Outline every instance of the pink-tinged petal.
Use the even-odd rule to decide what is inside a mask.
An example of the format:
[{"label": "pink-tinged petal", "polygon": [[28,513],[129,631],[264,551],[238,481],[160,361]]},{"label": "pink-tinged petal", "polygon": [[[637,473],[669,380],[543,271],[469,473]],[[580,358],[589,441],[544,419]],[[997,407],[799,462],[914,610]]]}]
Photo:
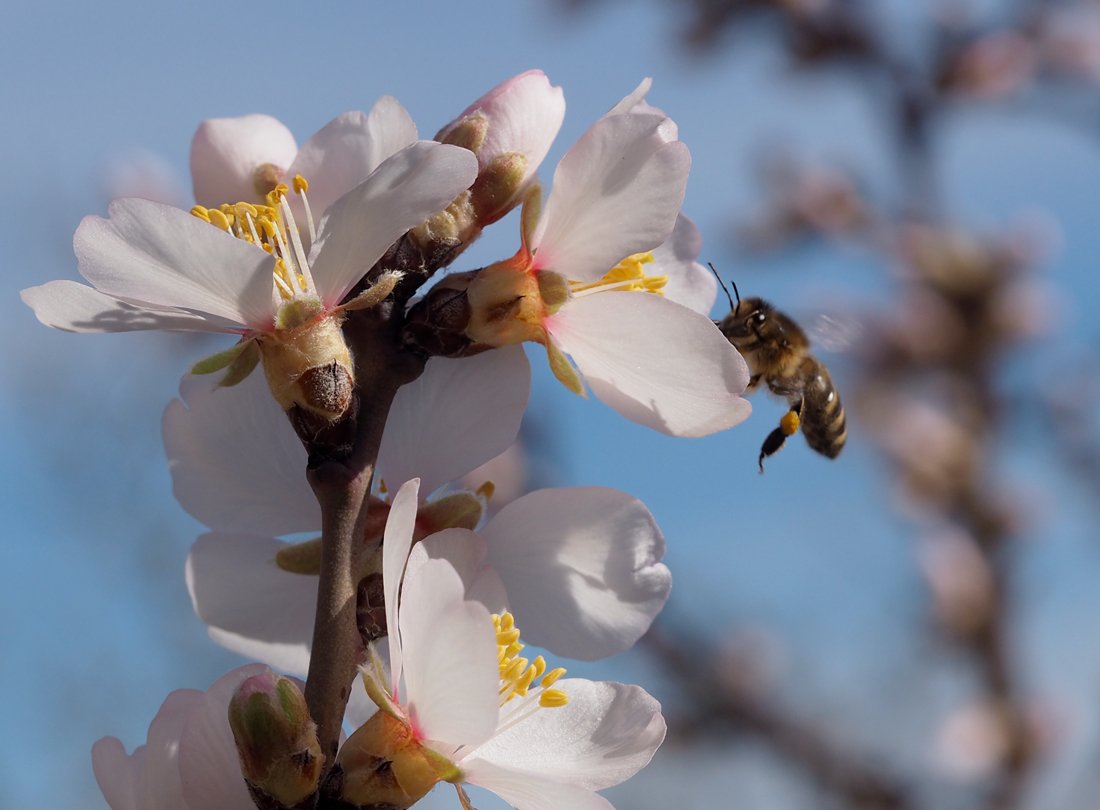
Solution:
[{"label": "pink-tinged petal", "polygon": [[[369,114],[357,111],[345,113],[335,118],[303,144],[287,173],[288,178],[301,174],[309,183],[308,198],[314,216],[319,217],[338,199],[364,181],[383,161],[418,140],[416,126],[403,106],[394,97],[384,96],[375,103]],[[295,216],[301,211],[297,195],[292,194],[287,197],[295,206]]]},{"label": "pink-tinged petal", "polygon": [[305,477],[307,455],[286,417],[269,392],[264,375],[256,371],[236,387],[218,387],[219,374],[183,377],[180,387],[180,398],[167,406],[162,423],[163,437],[173,484],[173,492],[186,511],[212,529],[274,535],[318,530],[321,525],[320,509]]},{"label": "pink-tinged petal", "polygon": [[103,737],[92,746],[92,762],[95,778],[105,800],[112,810],[146,810],[145,795],[145,746],[138,746],[131,756],[127,754],[121,741],[113,737]]},{"label": "pink-tinged petal", "polygon": [[180,209],[141,199],[131,198],[111,202],[108,219],[86,216],[74,234],[74,248],[82,275],[101,293],[125,300],[184,310],[261,330],[272,328],[273,257]]},{"label": "pink-tinged petal", "polygon": [[321,297],[328,306],[335,306],[399,237],[448,206],[457,195],[469,187],[477,176],[477,160],[469,150],[422,140],[411,145],[387,159],[362,183],[331,205],[320,223],[318,239],[311,251],[311,271]]},{"label": "pink-tinged petal", "polygon": [[457,118],[437,134],[436,140],[444,140],[454,126],[470,116],[481,115],[487,120],[488,126],[485,139],[478,152],[479,164],[483,167],[503,153],[518,152],[524,154],[527,160],[526,172],[520,185],[526,184],[535,174],[560,129],[565,113],[564,95],[561,86],[552,86],[542,70],[529,70],[502,82],[472,104]]},{"label": "pink-tinged petal", "polygon": [[453,566],[444,559],[427,559],[427,552],[418,545],[411,552],[410,571],[403,584],[401,596],[400,630],[408,710],[413,727],[423,739],[441,743],[445,747],[480,744],[492,734],[497,724],[499,677],[495,633],[489,612],[482,603],[466,600],[464,583]]},{"label": "pink-tinged petal", "polygon": [[598,810],[614,810],[613,806],[607,799],[585,788],[552,780],[539,774],[507,768],[476,758],[463,763],[465,781],[495,793],[513,807],[523,810]]},{"label": "pink-tinged petal", "polygon": [[[483,537],[472,531],[459,528],[452,528],[434,534],[421,541],[420,546],[424,549],[425,555],[418,555],[419,560],[440,559],[449,562],[462,579],[467,599],[480,602],[492,613],[500,613],[508,608],[508,600],[504,585],[496,571],[486,565],[487,544]],[[406,576],[412,576],[412,559]]]},{"label": "pink-tinged petal", "polygon": [[278,120],[268,115],[254,114],[238,117],[205,120],[199,127],[192,140],[190,162],[195,199],[199,204],[210,207],[243,201],[258,203],[265,198],[256,188],[255,172],[260,167],[270,163],[281,176],[291,164],[298,150],[293,134]]},{"label": "pink-tinged petal", "polygon": [[399,594],[412,543],[418,504],[420,480],[415,478],[403,483],[392,501],[383,537],[383,574],[385,611],[389,630],[388,644],[392,690],[396,692],[402,674],[402,644],[399,632],[394,632],[394,628],[400,628],[400,609]]},{"label": "pink-tinged petal", "polygon": [[668,275],[668,282],[662,291],[665,298],[709,317],[717,295],[718,284],[713,272],[696,261],[702,246],[701,236],[697,228],[687,217],[680,215],[672,234],[665,242],[653,251],[654,262],[645,267],[649,275]]},{"label": "pink-tinged petal", "polygon": [[247,678],[269,672],[268,666],[252,664],[231,671],[214,683],[189,714],[180,739],[179,752],[179,769],[184,799],[190,808],[217,808],[221,810],[254,810],[255,806],[250,797],[241,773],[236,747],[228,721],[228,705],[238,686]]},{"label": "pink-tinged petal", "polygon": [[596,281],[628,255],[656,248],[671,234],[683,198],[690,166],[690,156],[686,146],[679,142],[667,143],[658,130],[665,119],[657,115],[634,114],[605,117],[592,126],[564,156],[555,173],[552,190],[532,239],[537,251],[534,262],[536,268],[553,270],[577,281]]},{"label": "pink-tinged petal", "polygon": [[150,726],[145,751],[146,807],[164,808],[164,810],[188,810],[183,798],[178,761],[179,741],[188,718],[200,703],[204,694],[199,690],[183,689],[172,692],[165,700]]},{"label": "pink-tinged petal", "polygon": [[529,396],[530,368],[522,347],[510,346],[463,359],[431,358],[420,378],[400,389],[392,405],[381,443],[377,468],[381,479],[392,482],[420,477],[422,490],[427,493],[466,474],[505,450],[517,437]]},{"label": "pink-tinged petal", "polygon": [[86,333],[122,332],[148,330],[221,332],[233,327],[231,323],[175,310],[128,302],[103,294],[92,288],[74,281],[58,280],[20,291],[21,298],[34,312],[39,321],[45,325],[66,331]]},{"label": "pink-tinged petal", "polygon": [[682,306],[647,293],[605,292],[574,299],[545,322],[553,339],[568,353],[597,397],[625,417],[672,436],[699,437],[732,427],[748,417],[752,406],[739,395],[746,389],[749,374],[745,362],[709,319]]},{"label": "pink-tinged petal", "polygon": [[[474,752],[471,758],[519,773],[537,775],[546,779],[591,790],[601,790],[621,783],[647,765],[665,737],[666,728],[659,703],[640,687],[612,682],[599,682],[580,679],[565,679],[554,684],[569,696],[569,703],[564,707],[540,710],[530,717],[495,736]],[[464,761],[460,764],[472,773],[478,768],[473,762]]]},{"label": "pink-tinged petal", "polygon": [[633,645],[649,626],[666,601],[671,587],[671,573],[661,562],[665,549],[665,541],[650,512],[635,498],[610,488],[539,489],[507,505],[479,532],[488,547],[487,563],[498,573],[508,591],[510,605],[525,640],[568,658],[592,660],[619,653]]},{"label": "pink-tinged petal", "polygon": [[217,643],[241,655],[293,674],[304,676],[308,669],[316,604],[318,577],[285,571],[276,564],[276,555],[289,544],[267,537],[229,533],[212,533],[201,536],[193,546],[186,562],[185,579],[195,612],[208,626],[211,638]]}]

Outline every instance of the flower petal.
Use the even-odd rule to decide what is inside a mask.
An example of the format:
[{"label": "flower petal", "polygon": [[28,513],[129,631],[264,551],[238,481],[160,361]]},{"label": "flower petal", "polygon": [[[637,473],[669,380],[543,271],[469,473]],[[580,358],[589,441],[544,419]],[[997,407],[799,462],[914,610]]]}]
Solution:
[{"label": "flower petal", "polygon": [[427,552],[418,544],[411,552],[409,571],[402,586],[400,630],[408,711],[415,730],[426,740],[442,743],[447,751],[459,745],[478,745],[489,737],[497,726],[499,677],[495,634],[489,612],[481,603],[466,599],[462,578],[448,560],[427,558]]},{"label": "flower petal", "polygon": [[[427,556],[418,555],[420,560],[441,559],[450,563],[462,579],[467,599],[480,602],[492,613],[499,613],[508,608],[508,600],[504,585],[497,573],[486,564],[487,543],[479,534],[466,529],[453,528],[439,532],[423,539],[420,544]],[[405,576],[412,576],[411,569]]]},{"label": "flower petal", "polygon": [[645,98],[652,86],[652,79],[648,77],[641,81],[635,89],[607,112],[604,116],[609,116],[636,113],[644,113],[660,115],[666,117],[659,130],[666,141],[675,141],[678,136],[678,127],[672,119],[667,117],[664,111],[646,102]]},{"label": "flower petal", "polygon": [[565,679],[554,684],[570,697],[565,707],[541,710],[492,738],[460,764],[473,781],[482,761],[501,768],[591,790],[599,790],[619,784],[632,776],[649,762],[664,738],[666,729],[659,703],[640,687],[612,682],[598,682],[579,679]]},{"label": "flower petal", "polygon": [[256,203],[263,202],[264,195],[257,190],[254,176],[257,168],[265,164],[274,166],[276,175],[281,176],[294,159],[298,150],[293,134],[279,120],[267,115],[254,114],[245,116],[205,120],[199,127],[192,140],[190,162],[195,199],[199,204],[209,207],[244,201]]},{"label": "flower petal", "polygon": [[143,807],[187,810],[183,800],[178,761],[179,741],[188,718],[202,700],[203,692],[191,689],[181,689],[169,694],[150,725],[145,753],[146,800]]},{"label": "flower petal", "polygon": [[315,613],[318,578],[312,575],[293,573],[281,569],[275,562],[276,554],[289,545],[272,538],[246,534],[212,533],[201,536],[192,547],[185,568],[186,582],[196,614],[208,625],[211,638],[218,644],[247,658],[257,660],[286,672],[304,676],[308,669]]},{"label": "flower petal", "polygon": [[145,304],[136,304],[106,295],[88,286],[69,280],[58,280],[20,291],[21,298],[34,312],[39,321],[45,325],[66,331],[86,333],[122,332],[148,330],[223,332],[232,327],[230,323],[168,308],[158,308]]},{"label": "flower petal", "polygon": [[154,308],[176,308],[220,319],[221,324],[241,324],[260,330],[272,328],[273,257],[178,208],[132,197],[110,203],[108,220],[97,216],[84,217],[74,236],[74,247],[81,274],[101,293],[132,302],[152,304]]},{"label": "flower petal", "polygon": [[387,159],[362,183],[331,205],[320,223],[318,239],[311,251],[311,272],[323,300],[330,307],[335,306],[398,238],[449,205],[477,177],[477,162],[472,152],[458,147],[422,141],[413,144]]},{"label": "flower petal", "polygon": [[379,477],[391,482],[420,477],[422,490],[427,494],[444,484],[461,477],[502,452],[512,444],[518,434],[530,392],[530,368],[522,347],[510,346],[462,359],[431,358],[420,378],[400,389],[394,400],[382,439],[377,468]]},{"label": "flower petal", "polygon": [[538,490],[509,503],[479,532],[488,548],[487,561],[499,575],[508,591],[509,603],[526,640],[564,657],[592,660],[615,654],[631,647],[648,628],[667,599],[671,586],[671,573],[660,561],[665,551],[665,541],[650,512],[639,500],[616,490],[592,487]]},{"label": "flower petal", "polygon": [[184,799],[190,808],[217,808],[221,810],[255,810],[241,773],[237,751],[228,720],[228,705],[238,686],[247,678],[269,672],[268,666],[252,664],[235,669],[218,679],[201,697],[189,714],[180,739],[178,755],[180,777]]},{"label": "flower petal", "polygon": [[665,298],[709,317],[717,295],[718,284],[713,272],[696,261],[701,249],[702,241],[698,229],[687,217],[679,215],[672,235],[661,245],[653,251],[654,262],[646,268],[650,275],[668,275],[668,282],[662,291]]},{"label": "flower petal", "polygon": [[499,766],[477,758],[467,763],[463,763],[465,781],[496,793],[513,807],[525,810],[560,810],[565,807],[571,810],[614,810],[613,806],[607,799],[585,788],[552,780],[535,773],[522,772]]},{"label": "flower petal", "polygon": [[538,249],[533,263],[536,269],[550,269],[576,281],[596,281],[627,256],[658,247],[671,233],[683,198],[691,160],[686,146],[678,142],[668,143],[659,131],[664,118],[653,113],[606,116],[595,123],[564,156],[555,173],[552,190],[531,242]]},{"label": "flower petal", "polygon": [[400,633],[393,630],[400,627],[400,607],[399,594],[412,543],[418,504],[420,480],[413,478],[402,485],[392,500],[383,537],[383,574],[385,611],[389,630],[388,643],[392,690],[395,694],[400,681],[403,666]]},{"label": "flower petal", "polygon": [[[300,174],[309,182],[308,196],[312,213],[319,218],[338,199],[365,180],[385,160],[416,141],[417,135],[416,126],[403,106],[394,97],[384,96],[375,103],[369,114],[353,111],[337,116],[309,139],[301,148],[287,172],[288,178]],[[296,195],[288,195],[292,203],[299,199]],[[294,213],[299,214],[300,206],[296,206]]]},{"label": "flower petal", "polygon": [[140,746],[134,750],[133,754],[128,755],[121,741],[114,737],[105,737],[100,739],[93,745],[91,755],[95,778],[105,800],[112,810],[146,810],[145,746]]},{"label": "flower petal", "polygon": [[255,372],[237,386],[226,388],[217,386],[217,375],[185,376],[180,383],[180,398],[167,406],[161,426],[173,484],[173,492],[185,510],[212,529],[274,535],[318,530],[321,525],[320,508],[305,478],[307,455],[283,412],[271,396],[263,373]]},{"label": "flower petal", "polygon": [[748,417],[752,406],[740,396],[748,382],[747,365],[710,320],[682,306],[647,293],[605,292],[574,299],[545,322],[551,335],[572,358],[596,396],[625,417],[672,436],[698,437],[731,427]]}]

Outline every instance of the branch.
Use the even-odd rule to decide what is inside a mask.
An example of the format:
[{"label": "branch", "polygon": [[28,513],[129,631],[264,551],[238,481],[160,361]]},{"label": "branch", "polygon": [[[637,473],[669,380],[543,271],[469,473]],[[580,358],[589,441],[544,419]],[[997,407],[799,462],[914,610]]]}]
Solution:
[{"label": "branch", "polygon": [[357,409],[350,455],[315,458],[313,452],[307,476],[322,509],[322,557],[312,649],[305,695],[329,767],[335,759],[347,697],[364,649],[356,626],[356,597],[360,557],[369,551],[360,540],[367,515],[370,488],[384,427],[395,395],[401,386],[415,379],[423,371],[424,361],[402,351],[387,307],[351,314],[343,330],[355,360]]}]

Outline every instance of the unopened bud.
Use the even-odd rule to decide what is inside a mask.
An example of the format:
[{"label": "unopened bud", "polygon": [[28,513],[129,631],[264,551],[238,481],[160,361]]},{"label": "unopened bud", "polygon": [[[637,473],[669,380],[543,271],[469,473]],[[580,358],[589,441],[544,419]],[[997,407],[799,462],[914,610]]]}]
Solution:
[{"label": "unopened bud", "polygon": [[317,790],[322,770],[323,760],[314,722],[310,717],[304,697],[296,684],[288,678],[268,672],[247,679],[239,686],[229,705],[228,718],[239,755],[242,773],[250,786],[286,806],[296,805]]},{"label": "unopened bud", "polygon": [[471,189],[472,204],[476,213],[478,226],[483,228],[504,216],[522,200],[527,178],[529,161],[527,156],[518,152],[508,152],[500,155],[480,170],[478,177]]},{"label": "unopened bud", "polygon": [[457,767],[447,759],[420,744],[406,723],[384,711],[378,711],[344,743],[337,756],[337,766],[342,772],[341,799],[356,805],[382,807],[404,810],[418,801],[440,781],[452,781],[460,776]]},{"label": "unopened bud", "polygon": [[431,269],[436,269],[450,263],[459,253],[481,233],[474,207],[471,201],[471,194],[468,190],[463,192],[444,210],[434,215],[425,222],[408,232],[408,237]]}]

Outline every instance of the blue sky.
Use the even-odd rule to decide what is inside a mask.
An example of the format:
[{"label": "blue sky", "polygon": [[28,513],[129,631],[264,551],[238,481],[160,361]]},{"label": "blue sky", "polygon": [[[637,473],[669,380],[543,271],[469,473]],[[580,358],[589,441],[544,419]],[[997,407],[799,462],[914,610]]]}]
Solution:
[{"label": "blue sky", "polygon": [[[41,2],[17,4],[5,12],[8,41],[0,53],[6,193],[0,228],[6,267],[0,282],[0,336],[4,341],[0,431],[6,452],[0,498],[7,528],[0,587],[5,646],[0,683],[15,705],[5,713],[11,748],[0,761],[0,807],[99,806],[87,754],[94,739],[109,734],[138,745],[164,694],[177,687],[204,687],[239,660],[209,643],[186,598],[181,565],[199,528],[174,502],[160,444],[159,419],[185,368],[215,344],[177,335],[74,336],[46,330],[18,300],[18,289],[54,278],[76,277],[70,237],[82,215],[102,212],[106,164],[140,149],[154,153],[185,179],[189,138],[202,118],[263,112],[278,116],[303,140],[338,112],[369,107],[382,93],[398,97],[428,137],[477,96],[509,75],[538,66],[566,90],[567,117],[546,169],[593,120],[646,76],[655,77],[650,100],[675,117],[695,163],[684,211],[704,230],[705,255],[742,286],[811,314],[821,301],[874,299],[883,286],[881,270],[859,254],[807,254],[753,265],[731,249],[729,224],[754,200],[753,159],[763,144],[779,140],[813,155],[842,159],[891,185],[890,151],[863,98],[837,78],[798,78],[763,44],[745,36],[720,57],[691,60],[673,46],[674,21],[658,3],[615,4],[570,18],[547,3],[420,3],[334,2],[313,6],[277,2],[229,11],[190,4]],[[942,709],[958,691],[923,682],[900,689],[897,674],[922,667],[929,650],[911,641],[924,616],[907,523],[894,512],[885,468],[855,424],[849,448],[832,464],[794,441],[760,478],[755,453],[782,408],[757,401],[755,418],[736,430],[704,440],[675,441],[624,422],[595,402],[578,400],[541,372],[535,379],[536,414],[559,462],[557,484],[616,486],[645,500],[664,528],[677,587],[669,610],[719,635],[731,627],[767,626],[787,651],[788,672],[810,671],[812,679],[794,679],[801,708],[823,699],[845,710],[836,728],[853,741],[881,742],[874,713],[921,690]],[[1063,342],[1096,346],[1096,212],[1100,210],[1100,149],[1084,133],[994,108],[951,119],[942,134],[938,170],[950,213],[989,230],[1036,210],[1058,224],[1061,245],[1046,266]],[[1035,688],[1077,713],[1091,707],[1089,678],[1100,669],[1100,640],[1093,642],[1100,554],[1088,500],[1057,476],[1037,429],[1024,427],[1000,474],[1036,499],[1035,541],[1023,553],[1022,657]],[[692,763],[701,807],[720,790],[761,808],[776,795],[755,789],[755,770],[731,787],[721,760],[709,766]],[[511,217],[470,250],[457,269],[468,269],[514,252],[518,227]],[[1018,375],[1027,386],[1054,385],[1040,372],[1057,357],[1050,341],[1025,358]],[[628,659],[599,670],[620,677],[652,677],[644,663]],[[907,761],[926,766],[922,754],[886,740]],[[829,359],[841,387],[848,373],[844,358]],[[927,731],[927,719],[900,710],[904,722]],[[676,766],[678,752],[666,752],[656,762]]]}]

